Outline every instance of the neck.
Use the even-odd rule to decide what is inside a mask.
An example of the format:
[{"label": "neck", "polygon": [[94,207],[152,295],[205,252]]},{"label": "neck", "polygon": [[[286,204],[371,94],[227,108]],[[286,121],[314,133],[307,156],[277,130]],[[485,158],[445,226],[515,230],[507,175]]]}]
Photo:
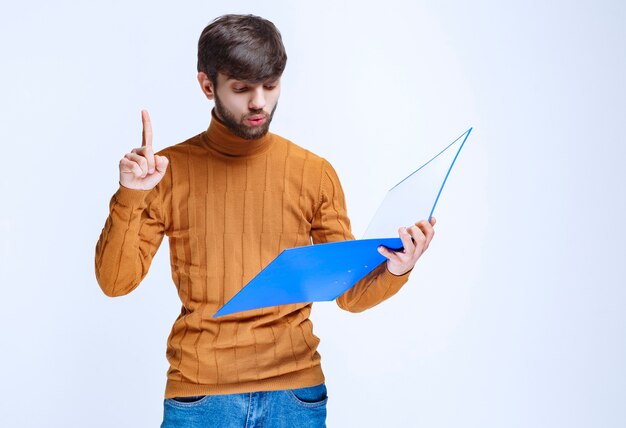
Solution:
[{"label": "neck", "polygon": [[269,131],[263,136],[257,139],[245,139],[234,134],[216,115],[214,108],[211,113],[211,122],[209,128],[204,132],[205,142],[211,151],[221,156],[229,158],[241,158],[252,157],[266,152],[272,146],[272,135]]}]

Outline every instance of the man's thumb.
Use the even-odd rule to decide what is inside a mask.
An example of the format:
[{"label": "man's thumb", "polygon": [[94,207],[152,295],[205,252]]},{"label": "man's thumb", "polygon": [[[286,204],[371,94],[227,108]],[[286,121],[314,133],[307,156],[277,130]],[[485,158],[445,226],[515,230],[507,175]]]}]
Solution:
[{"label": "man's thumb", "polygon": [[155,155],[155,167],[158,172],[162,174],[166,171],[169,161],[165,156]]}]

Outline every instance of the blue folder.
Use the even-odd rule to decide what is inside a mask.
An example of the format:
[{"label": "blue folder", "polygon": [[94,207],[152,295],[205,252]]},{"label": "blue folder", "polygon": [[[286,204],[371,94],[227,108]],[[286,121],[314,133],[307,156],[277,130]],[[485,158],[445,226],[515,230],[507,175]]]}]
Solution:
[{"label": "blue folder", "polygon": [[284,250],[243,288],[215,313],[214,318],[248,310],[286,304],[322,301],[332,301],[349,289],[386,259],[376,249],[381,245],[398,250],[403,247],[399,237],[391,238],[387,236],[396,234],[400,226],[413,224],[420,219],[430,219],[452,168],[472,129],[470,128],[423,165],[391,189],[370,223],[365,234],[369,239],[363,239],[312,245]]}]

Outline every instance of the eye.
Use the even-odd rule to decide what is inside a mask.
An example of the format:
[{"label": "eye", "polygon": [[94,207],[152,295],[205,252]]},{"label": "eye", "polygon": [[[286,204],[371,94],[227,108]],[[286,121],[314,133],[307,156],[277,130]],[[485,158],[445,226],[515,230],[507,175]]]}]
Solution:
[{"label": "eye", "polygon": [[233,86],[233,91],[237,93],[241,93],[246,91],[248,88],[244,86],[235,86],[234,88]]}]

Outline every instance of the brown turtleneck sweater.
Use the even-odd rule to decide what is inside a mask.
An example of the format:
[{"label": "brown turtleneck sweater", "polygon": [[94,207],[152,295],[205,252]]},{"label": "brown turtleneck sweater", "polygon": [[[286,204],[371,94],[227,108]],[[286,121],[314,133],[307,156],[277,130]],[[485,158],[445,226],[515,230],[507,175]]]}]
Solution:
[{"label": "brown turtleneck sweater", "polygon": [[[147,273],[152,259],[165,234],[169,240],[172,277],[182,303],[181,311],[169,335],[166,355],[169,362],[165,397],[234,393],[307,387],[324,382],[317,345],[320,341],[313,333],[310,319],[311,303],[293,304],[247,311],[214,319],[212,315],[285,248],[352,239],[342,188],[334,170],[328,161],[271,132],[257,140],[244,140],[234,135],[213,115],[208,130],[157,153],[170,159],[166,175],[154,189],[145,191],[120,187],[110,200],[110,212],[96,247],[95,266],[98,283],[106,295],[113,297],[127,294],[137,287]],[[393,276],[383,263],[335,301],[343,309],[358,313],[394,295],[408,279],[408,275]]]}]

